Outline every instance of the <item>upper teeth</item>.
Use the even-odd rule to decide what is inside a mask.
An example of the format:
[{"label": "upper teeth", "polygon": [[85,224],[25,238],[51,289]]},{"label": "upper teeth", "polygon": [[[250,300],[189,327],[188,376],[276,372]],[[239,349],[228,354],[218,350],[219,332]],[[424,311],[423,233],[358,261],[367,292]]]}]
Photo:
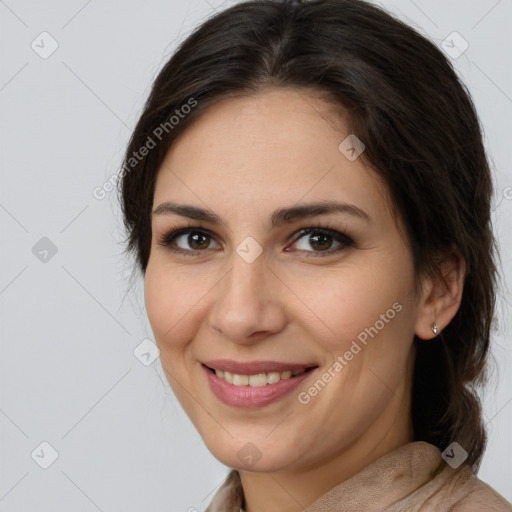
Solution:
[{"label": "upper teeth", "polygon": [[216,375],[220,378],[231,384],[238,386],[247,385],[257,387],[276,383],[280,380],[285,380],[305,372],[305,368],[294,371],[290,371],[261,373],[252,375],[247,375],[235,374],[225,371],[219,370],[215,370]]}]

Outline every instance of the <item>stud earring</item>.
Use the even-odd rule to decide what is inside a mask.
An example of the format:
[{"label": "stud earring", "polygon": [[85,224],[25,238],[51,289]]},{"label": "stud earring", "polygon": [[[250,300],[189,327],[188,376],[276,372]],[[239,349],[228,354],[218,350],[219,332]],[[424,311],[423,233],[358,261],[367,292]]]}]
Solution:
[{"label": "stud earring", "polygon": [[439,334],[438,333],[438,327],[436,323],[433,323],[432,326],[432,330],[435,335]]}]

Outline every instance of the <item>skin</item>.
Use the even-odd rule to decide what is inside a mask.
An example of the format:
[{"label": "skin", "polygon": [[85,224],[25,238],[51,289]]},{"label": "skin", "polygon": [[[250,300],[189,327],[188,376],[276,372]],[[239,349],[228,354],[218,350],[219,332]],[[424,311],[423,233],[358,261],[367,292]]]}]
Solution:
[{"label": "skin", "polygon": [[[175,215],[153,215],[151,252],[145,278],[145,304],[168,381],[212,454],[225,465],[240,470],[247,512],[291,512],[302,510],[322,495],[386,453],[414,440],[410,411],[410,400],[415,334],[426,340],[435,337],[430,327],[435,320],[441,330],[457,312],[462,292],[464,267],[461,261],[446,262],[447,289],[430,277],[423,280],[419,294],[414,293],[414,272],[411,252],[392,217],[384,187],[360,157],[350,162],[337,148],[349,133],[345,121],[334,114],[330,106],[308,90],[272,89],[249,97],[223,99],[207,109],[182,135],[168,153],[160,169],[155,186],[154,209],[166,200],[209,209],[224,220],[220,226]],[[297,389],[275,403],[255,409],[234,408],[219,401],[210,389],[200,362],[220,358],[242,361],[269,360],[306,363],[313,362],[319,367]],[[301,404],[296,397],[332,366],[336,356],[344,354],[362,331],[374,324],[396,302],[403,307],[308,404]],[[330,199],[354,204],[371,216],[369,222],[345,212],[297,220],[269,231],[269,217],[278,208]],[[190,227],[208,229],[212,236],[192,246],[186,234],[175,240],[177,246],[197,256],[178,255],[158,243],[171,229]],[[354,247],[344,246],[332,238],[327,238],[327,252],[307,234],[296,240],[303,228],[320,226],[338,230],[354,240]],[[247,263],[235,250],[248,235],[257,240],[263,252],[253,263]],[[250,441],[262,455],[256,464],[248,468],[236,455]]]}]

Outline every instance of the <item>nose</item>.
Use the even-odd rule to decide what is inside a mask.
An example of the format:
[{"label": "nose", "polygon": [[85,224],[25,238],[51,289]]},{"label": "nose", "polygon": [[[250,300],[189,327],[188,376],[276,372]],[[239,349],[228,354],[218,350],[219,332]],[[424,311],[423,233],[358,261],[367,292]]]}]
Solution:
[{"label": "nose", "polygon": [[215,288],[214,303],[209,313],[209,326],[227,339],[239,344],[251,344],[261,339],[281,331],[286,326],[286,313],[282,300],[285,287],[270,268],[262,255],[251,263],[247,262],[236,253],[233,253],[231,269]]}]

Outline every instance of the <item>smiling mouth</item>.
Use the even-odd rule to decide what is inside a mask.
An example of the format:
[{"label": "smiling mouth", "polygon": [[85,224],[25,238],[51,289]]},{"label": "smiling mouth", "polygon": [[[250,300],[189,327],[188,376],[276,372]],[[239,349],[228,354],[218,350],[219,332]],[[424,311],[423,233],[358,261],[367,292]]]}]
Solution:
[{"label": "smiling mouth", "polygon": [[253,374],[239,374],[212,368],[205,365],[204,366],[211,372],[224,381],[235,386],[240,386],[261,387],[278,383],[282,380],[286,380],[293,379],[307,372],[314,370],[318,366],[313,366],[292,370],[276,371],[264,372]]}]

